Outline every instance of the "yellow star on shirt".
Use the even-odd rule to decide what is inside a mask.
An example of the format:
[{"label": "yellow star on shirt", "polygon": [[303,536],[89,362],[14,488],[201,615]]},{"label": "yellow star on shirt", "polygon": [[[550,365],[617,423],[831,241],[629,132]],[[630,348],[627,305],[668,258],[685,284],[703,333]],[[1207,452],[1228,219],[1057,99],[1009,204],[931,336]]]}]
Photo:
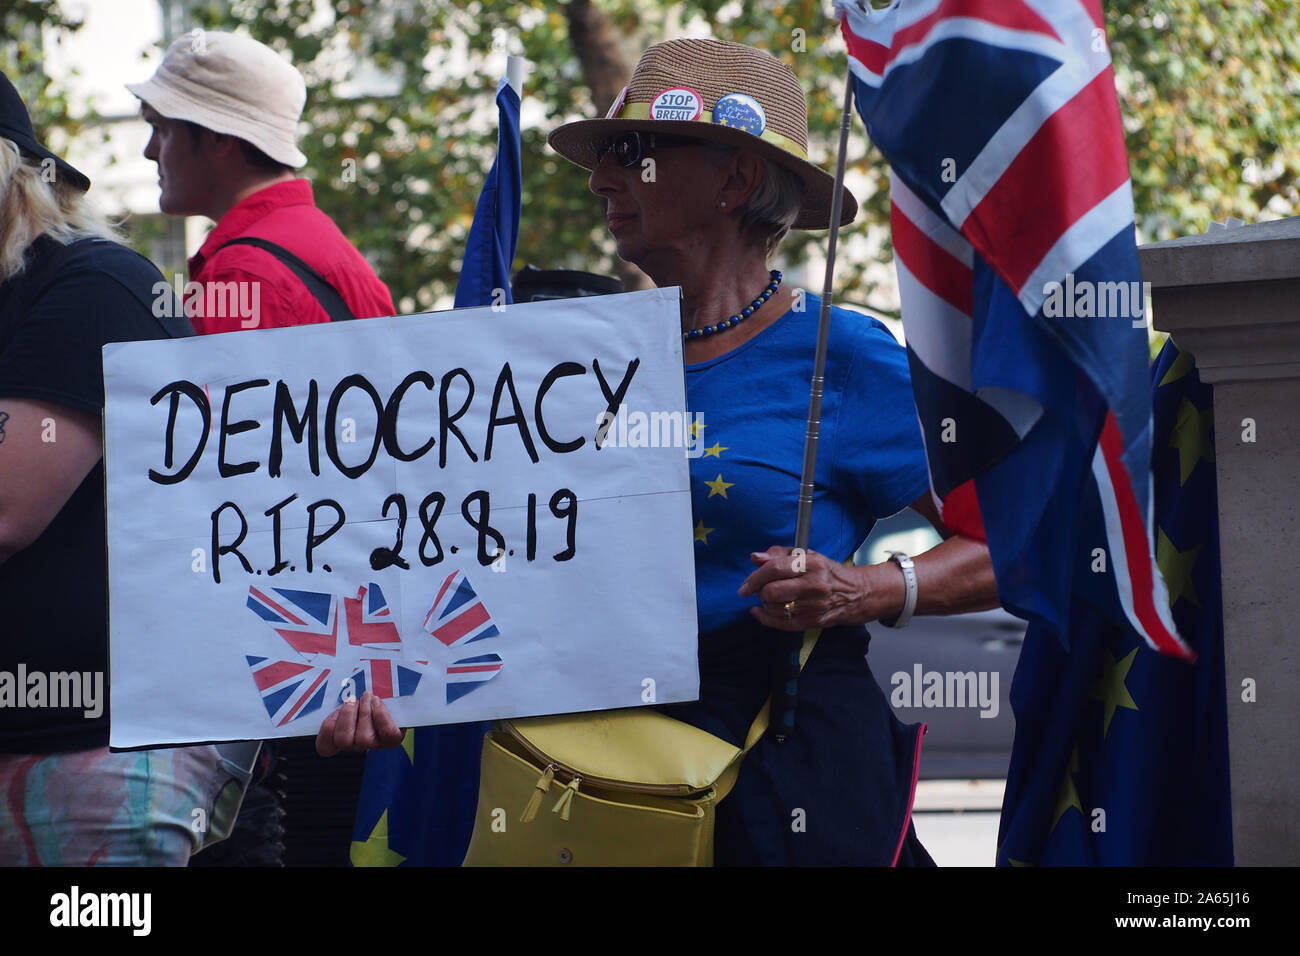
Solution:
[{"label": "yellow star on shirt", "polygon": [[707,535],[717,529],[704,527],[701,521],[697,520],[697,524],[694,530],[694,541],[707,544]]},{"label": "yellow star on shirt", "polygon": [[387,810],[385,810],[365,841],[351,841],[350,859],[354,866],[390,867],[395,866],[405,861],[406,857],[392,850],[388,844],[388,832]]},{"label": "yellow star on shirt", "polygon": [[690,436],[694,438],[700,438],[704,428],[709,427],[702,422],[694,419],[690,424],[689,428]]},{"label": "yellow star on shirt", "polygon": [[711,482],[707,481],[703,482],[710,488],[709,499],[715,495],[720,495],[725,499],[727,498],[726,489],[735,485],[732,483],[728,483],[723,480],[720,473],[715,480]]},{"label": "yellow star on shirt", "polygon": [[705,449],[704,457],[720,457],[722,451],[729,450],[729,446],[722,446],[717,442],[712,446]]}]

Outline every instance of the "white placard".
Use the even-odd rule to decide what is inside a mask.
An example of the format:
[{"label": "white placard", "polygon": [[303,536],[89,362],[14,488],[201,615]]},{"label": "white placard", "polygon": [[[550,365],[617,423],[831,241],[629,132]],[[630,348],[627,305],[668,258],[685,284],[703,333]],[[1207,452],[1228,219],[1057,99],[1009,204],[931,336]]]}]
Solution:
[{"label": "white placard", "polygon": [[[696,612],[687,455],[699,448],[685,406],[677,288],[598,297],[105,346],[104,355],[110,605],[111,745],[119,747],[308,735],[346,697],[379,692],[403,727],[692,700],[698,695]],[[598,427],[609,409],[622,412],[611,430]]]}]

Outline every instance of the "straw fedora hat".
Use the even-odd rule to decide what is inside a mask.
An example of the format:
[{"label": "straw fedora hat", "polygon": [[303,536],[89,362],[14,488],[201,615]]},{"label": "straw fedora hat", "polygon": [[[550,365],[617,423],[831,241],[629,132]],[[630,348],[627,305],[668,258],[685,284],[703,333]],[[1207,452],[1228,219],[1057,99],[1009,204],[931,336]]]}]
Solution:
[{"label": "straw fedora hat", "polygon": [[[835,177],[808,161],[807,107],[804,92],[792,70],[773,56],[745,45],[716,40],[683,38],[655,44],[644,52],[629,82],[604,119],[577,121],[558,126],[547,138],[551,147],[566,159],[591,171],[597,163],[596,146],[616,134],[631,130],[656,131],[747,148],[796,173],[805,185],[804,203],[793,227],[803,229],[828,229]],[[856,216],[857,202],[848,190],[844,188],[841,225],[851,222]]]}]

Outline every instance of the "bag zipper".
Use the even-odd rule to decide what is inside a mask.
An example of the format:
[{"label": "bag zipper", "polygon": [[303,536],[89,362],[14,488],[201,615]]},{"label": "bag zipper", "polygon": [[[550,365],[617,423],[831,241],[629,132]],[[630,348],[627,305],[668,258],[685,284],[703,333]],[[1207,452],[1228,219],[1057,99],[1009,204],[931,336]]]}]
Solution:
[{"label": "bag zipper", "polygon": [[572,802],[572,798],[576,795],[582,779],[580,776],[574,776],[569,783],[552,809],[552,813],[559,813],[562,820],[567,822],[570,818],[570,809]]},{"label": "bag zipper", "polygon": [[520,819],[524,823],[530,822],[535,817],[542,800],[548,791],[558,765],[552,762],[545,768],[542,776],[535,786],[534,792],[531,796]]},{"label": "bag zipper", "polygon": [[544,794],[555,776],[561,774],[569,778],[566,793],[562,794],[556,812],[567,812],[560,809],[562,805],[566,807],[578,789],[578,781],[585,781],[599,788],[652,795],[665,795],[680,796],[706,793],[714,787],[693,788],[686,784],[633,784],[623,781],[583,774],[577,770],[557,761],[535,747],[511,726],[507,727],[509,734],[533,757],[534,762],[545,767],[544,771],[536,786],[538,792]]}]

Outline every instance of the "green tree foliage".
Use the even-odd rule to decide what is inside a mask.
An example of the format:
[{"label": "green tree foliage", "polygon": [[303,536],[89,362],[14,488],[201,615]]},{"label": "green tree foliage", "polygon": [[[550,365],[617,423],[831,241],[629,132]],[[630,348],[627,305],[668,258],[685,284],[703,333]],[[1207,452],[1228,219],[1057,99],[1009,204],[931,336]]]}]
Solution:
[{"label": "green tree foliage", "polygon": [[[311,0],[271,3],[237,1],[197,8],[194,24],[210,29],[242,29],[274,47],[287,50],[309,79],[309,99],[304,118],[312,132],[303,144],[319,202],[368,256],[406,308],[425,307],[452,290],[481,182],[495,150],[494,88],[507,52],[523,55],[534,65],[525,90],[523,221],[516,263],[614,272],[615,262],[598,201],[587,189],[587,174],[545,147],[545,133],[563,121],[598,115],[571,44],[563,5],[542,2],[452,3],[436,0],[338,3],[331,23],[321,21]],[[813,158],[831,168],[845,80],[843,49],[827,3],[799,0],[774,7],[713,1],[653,6],[631,0],[603,0],[598,4],[622,38],[622,56],[632,65],[645,46],[689,29],[764,48],[790,64],[805,83],[810,105]],[[886,169],[858,126],[852,165],[875,185],[862,198],[865,210],[844,238],[887,221]],[[798,263],[809,244],[825,242],[825,233],[794,234],[781,252],[784,263]],[[843,261],[838,274],[841,287],[862,291],[865,263]],[[383,72],[393,83],[380,94],[357,93]],[[542,106],[540,125],[529,125],[528,99]],[[356,182],[344,181],[345,160],[355,161]]]},{"label": "green tree foliage", "polygon": [[1125,125],[1139,231],[1146,242],[1203,231],[1208,222],[1234,217],[1253,223],[1265,209],[1285,217],[1300,212],[1300,107],[1300,6],[1292,0],[1239,0],[1223,4],[1192,0],[1103,0]]},{"label": "green tree foliage", "polygon": [[[308,80],[305,151],[319,204],[370,258],[404,310],[426,308],[453,289],[476,198],[495,149],[494,90],[506,51],[523,55],[535,66],[525,89],[523,225],[517,262],[612,272],[615,264],[598,203],[586,188],[586,174],[548,150],[544,134],[563,121],[597,115],[569,34],[565,4],[538,0],[338,0],[325,16],[316,0],[213,0],[193,6],[192,27],[242,30],[291,55]],[[1103,0],[1125,122],[1139,227],[1144,241],[1202,231],[1209,219],[1297,213],[1300,169],[1300,71],[1300,6],[1289,0],[1242,0],[1224,5],[1195,0]],[[595,0],[620,37],[620,56],[630,65],[648,44],[686,32],[705,33],[766,49],[790,64],[808,91],[813,159],[832,169],[845,73],[844,51],[828,2],[800,0],[767,4],[714,0],[652,5],[641,0]],[[849,167],[866,181],[859,220],[843,234],[845,240],[888,223],[887,170],[855,119]],[[851,302],[871,298],[863,263],[844,256],[838,266],[837,283]],[[56,27],[70,30],[53,1],[0,0]],[[781,253],[787,267],[826,237],[820,232],[792,236]],[[56,89],[36,92],[40,116],[61,125]],[[40,84],[29,76],[25,94]]]},{"label": "green tree foliage", "polygon": [[97,117],[93,112],[88,115],[74,115],[64,89],[50,81],[44,70],[47,42],[56,43],[82,28],[82,22],[72,18],[60,9],[57,0],[0,0],[0,70],[12,81],[28,108],[37,137],[53,149],[61,149],[72,137],[100,135],[92,129]]}]

